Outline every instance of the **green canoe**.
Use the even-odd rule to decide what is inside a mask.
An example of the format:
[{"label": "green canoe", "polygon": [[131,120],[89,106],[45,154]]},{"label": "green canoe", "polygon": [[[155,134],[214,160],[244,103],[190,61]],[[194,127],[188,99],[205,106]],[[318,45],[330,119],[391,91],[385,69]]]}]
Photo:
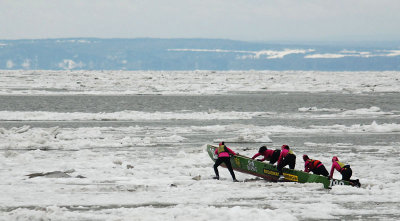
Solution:
[{"label": "green canoe", "polygon": [[[233,169],[237,171],[257,176],[265,179],[270,181],[277,182],[279,177],[279,174],[277,170],[277,167],[266,162],[261,162],[242,155],[237,155],[230,158]],[[321,183],[325,186],[323,187],[328,189],[336,185],[350,185],[354,186],[351,182],[340,180],[333,179],[329,180],[327,177],[304,172],[302,171],[283,168],[284,181],[287,182],[310,183]],[[211,145],[207,145],[207,151],[211,159],[215,162],[216,158],[214,154],[215,150],[218,147]],[[225,167],[224,163],[221,165]]]}]

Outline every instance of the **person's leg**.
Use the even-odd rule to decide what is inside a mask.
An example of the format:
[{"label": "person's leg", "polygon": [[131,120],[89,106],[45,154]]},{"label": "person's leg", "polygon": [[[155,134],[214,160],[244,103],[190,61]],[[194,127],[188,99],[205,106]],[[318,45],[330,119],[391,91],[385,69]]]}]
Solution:
[{"label": "person's leg", "polygon": [[347,169],[349,170],[349,181],[352,175],[352,169],[351,168]]},{"label": "person's leg", "polygon": [[222,158],[218,158],[215,162],[214,166],[214,170],[216,175],[216,177],[214,178],[219,179],[219,172],[217,167],[223,162]]},{"label": "person's leg", "polygon": [[320,172],[320,175],[327,176],[328,178],[329,174],[327,170],[324,165],[322,165],[318,168]]},{"label": "person's leg", "polygon": [[360,187],[361,185],[359,181],[359,179],[353,180],[350,179],[351,184],[354,186]]},{"label": "person's leg", "polygon": [[282,175],[282,168],[284,167],[283,162],[283,161],[277,165],[277,169],[279,173],[279,175]]},{"label": "person's leg", "polygon": [[342,172],[342,179],[350,182],[351,184],[351,185],[355,186],[360,187],[361,185],[358,179],[354,180],[351,180],[350,178],[352,175],[352,170],[349,166],[347,169]]},{"label": "person's leg", "polygon": [[352,172],[351,168],[346,168],[348,169],[343,170],[341,174],[342,174],[342,180],[350,181],[350,177],[352,176]]},{"label": "person's leg", "polygon": [[321,165],[321,166],[317,168],[312,171],[313,173],[318,175],[329,176],[329,173],[328,172],[324,166],[325,165]]},{"label": "person's leg", "polygon": [[271,159],[270,160],[270,164],[272,164],[276,163],[279,157],[280,153],[280,151],[276,150],[275,150],[272,155]]},{"label": "person's leg", "polygon": [[289,167],[290,169],[294,169],[295,168],[296,160],[296,156],[293,154],[289,154],[288,159],[289,163],[288,161]]},{"label": "person's leg", "polygon": [[227,159],[224,159],[224,162],[228,169],[234,181],[235,180],[236,180],[234,172],[231,164],[230,159],[229,157],[223,157]]},{"label": "person's leg", "polygon": [[282,169],[287,165],[288,165],[288,160],[289,159],[285,158],[278,164],[277,169],[279,173],[279,175],[283,175]]}]

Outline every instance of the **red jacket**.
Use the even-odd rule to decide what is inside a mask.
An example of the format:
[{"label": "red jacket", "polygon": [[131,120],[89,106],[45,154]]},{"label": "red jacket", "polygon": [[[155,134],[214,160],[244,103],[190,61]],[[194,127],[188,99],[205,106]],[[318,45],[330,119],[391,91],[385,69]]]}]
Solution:
[{"label": "red jacket", "polygon": [[260,160],[263,161],[267,159],[270,159],[271,158],[273,153],[274,153],[274,150],[268,149],[267,150],[262,153],[263,154],[259,153],[256,153],[252,158],[253,160],[259,156],[261,155],[265,157],[264,158]]},{"label": "red jacket", "polygon": [[305,167],[304,172],[309,172],[317,168],[318,168],[323,165],[319,160],[315,160],[309,159],[305,161]]},{"label": "red jacket", "polygon": [[343,169],[345,166],[345,164],[339,161],[333,161],[331,168],[331,169],[330,173],[329,178],[332,178],[333,176],[334,171],[335,169],[341,173],[342,173]]},{"label": "red jacket", "polygon": [[294,153],[290,150],[283,148],[282,148],[277,164],[279,165],[282,160],[289,154],[293,154]]}]

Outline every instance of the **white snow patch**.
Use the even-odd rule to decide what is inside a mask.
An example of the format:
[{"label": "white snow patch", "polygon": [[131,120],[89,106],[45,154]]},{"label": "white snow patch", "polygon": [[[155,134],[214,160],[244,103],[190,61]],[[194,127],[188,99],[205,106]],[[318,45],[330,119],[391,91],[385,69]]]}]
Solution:
[{"label": "white snow patch", "polygon": [[[0,73],[11,77],[3,78],[0,82],[0,94],[82,94],[123,95],[146,94],[186,94],[190,95],[209,94],[226,94],[232,92],[266,92],[270,91],[287,92],[322,92],[353,93],[396,92],[400,91],[399,72],[394,71],[378,72],[327,72],[305,71],[180,71],[62,71],[37,71],[15,70],[4,70]],[[61,67],[68,69],[80,67],[85,64],[75,62],[71,60],[67,60],[60,63]],[[270,55],[279,57],[281,55]]]},{"label": "white snow patch", "polygon": [[6,67],[10,69],[14,67],[15,64],[14,63],[12,60],[7,60],[6,65]]},{"label": "white snow patch", "polygon": [[79,68],[83,68],[85,65],[81,62],[76,63],[75,61],[69,59],[65,59],[57,65],[60,66],[58,67],[68,70]]}]

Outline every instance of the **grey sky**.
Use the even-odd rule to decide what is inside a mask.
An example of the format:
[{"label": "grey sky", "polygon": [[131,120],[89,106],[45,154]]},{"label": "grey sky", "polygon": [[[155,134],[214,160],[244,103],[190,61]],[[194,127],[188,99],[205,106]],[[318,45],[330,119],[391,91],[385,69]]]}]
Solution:
[{"label": "grey sky", "polygon": [[394,0],[0,0],[0,39],[53,38],[84,37],[119,38],[153,37],[162,38],[219,38],[252,41],[368,41],[395,41],[400,40],[400,0]]}]

